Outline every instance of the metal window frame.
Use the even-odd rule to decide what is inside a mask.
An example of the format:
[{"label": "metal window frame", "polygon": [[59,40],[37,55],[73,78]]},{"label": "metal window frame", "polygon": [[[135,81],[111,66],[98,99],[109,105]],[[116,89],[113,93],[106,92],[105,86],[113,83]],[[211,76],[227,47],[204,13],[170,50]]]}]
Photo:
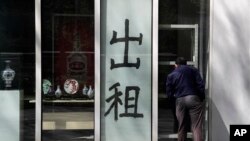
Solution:
[{"label": "metal window frame", "polygon": [[[198,67],[198,38],[199,34],[198,29],[198,24],[160,24],[159,26],[159,30],[181,30],[190,29],[194,30],[194,49],[193,60],[191,61],[187,61],[188,65],[194,65],[197,69]],[[165,61],[163,62],[163,61],[158,63],[161,65],[174,65],[175,63],[175,61]]]},{"label": "metal window frame", "polygon": [[[35,107],[36,105],[35,112],[35,141],[40,141],[42,140],[41,136],[42,132],[42,101],[41,90],[42,74],[41,67],[42,61],[41,63],[42,58],[41,45],[41,0],[35,0],[35,51],[35,64],[36,62],[35,71],[36,80],[35,89],[35,100],[36,102]],[[98,0],[94,0],[95,6],[95,96],[96,94],[95,101],[95,130],[95,141],[99,141],[100,139],[100,1]]]}]

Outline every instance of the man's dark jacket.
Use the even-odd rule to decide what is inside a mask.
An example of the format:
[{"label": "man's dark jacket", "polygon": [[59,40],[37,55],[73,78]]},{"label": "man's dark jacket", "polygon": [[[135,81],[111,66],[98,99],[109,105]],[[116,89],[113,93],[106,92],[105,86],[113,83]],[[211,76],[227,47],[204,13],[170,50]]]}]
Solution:
[{"label": "man's dark jacket", "polygon": [[169,97],[173,97],[177,98],[189,95],[196,95],[200,97],[202,101],[205,97],[205,89],[204,82],[201,77],[198,70],[195,68],[190,66],[184,65],[179,65],[174,71],[169,74],[166,80],[166,92]]}]

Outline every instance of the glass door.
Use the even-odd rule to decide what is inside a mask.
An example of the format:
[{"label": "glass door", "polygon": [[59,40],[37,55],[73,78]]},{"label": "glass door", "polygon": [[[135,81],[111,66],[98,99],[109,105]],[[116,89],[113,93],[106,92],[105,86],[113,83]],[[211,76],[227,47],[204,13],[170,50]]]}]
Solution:
[{"label": "glass door", "polygon": [[87,140],[94,140],[94,96],[95,92],[94,71],[94,59],[95,55],[94,48],[94,0],[69,0],[42,0],[41,3],[42,43],[42,141],[58,141]]},{"label": "glass door", "polygon": [[[177,135],[178,127],[178,122],[175,115],[175,100],[167,97],[165,89],[165,82],[167,75],[173,71],[176,58],[179,57],[184,57],[188,61],[187,64],[195,67],[199,69],[202,74],[204,74],[203,69],[205,65],[203,61],[206,55],[203,51],[207,49],[207,43],[208,39],[207,33],[208,31],[207,18],[208,0],[204,0],[200,1],[196,0],[179,0],[175,1],[171,0],[159,0],[159,21],[158,44],[158,109],[158,141],[176,141],[178,137]],[[187,136],[190,141],[192,137],[191,129],[189,129],[188,135]]]},{"label": "glass door", "polygon": [[187,59],[187,64],[197,67],[198,63],[198,39],[197,41],[198,35],[198,25],[171,25],[165,24],[167,25],[159,25],[159,67],[158,80],[159,88],[158,86],[159,93],[158,98],[159,96],[159,108],[158,106],[159,114],[159,138],[177,138],[178,122],[175,115],[175,100],[167,97],[165,91],[165,82],[167,75],[173,71],[176,58],[179,57],[183,57]]}]

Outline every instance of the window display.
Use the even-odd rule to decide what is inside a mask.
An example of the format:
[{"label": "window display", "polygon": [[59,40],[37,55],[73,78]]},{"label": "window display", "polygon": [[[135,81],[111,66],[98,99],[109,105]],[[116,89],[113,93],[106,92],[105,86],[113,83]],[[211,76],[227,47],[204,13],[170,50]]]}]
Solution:
[{"label": "window display", "polygon": [[[42,139],[45,141],[66,140],[79,139],[86,139],[94,140],[93,136],[94,132],[94,88],[95,90],[94,81],[94,59],[95,55],[94,48],[94,0],[62,0],[58,1],[54,0],[43,0],[41,12],[42,12],[42,77],[43,81],[42,112]],[[64,136],[59,136],[63,134]]]}]

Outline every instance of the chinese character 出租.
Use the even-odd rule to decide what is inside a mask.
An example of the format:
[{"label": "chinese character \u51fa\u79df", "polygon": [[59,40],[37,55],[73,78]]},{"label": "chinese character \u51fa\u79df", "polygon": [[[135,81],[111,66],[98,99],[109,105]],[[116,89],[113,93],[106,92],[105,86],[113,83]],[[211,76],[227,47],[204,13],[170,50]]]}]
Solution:
[{"label": "chinese character \u51fa\u79df", "polygon": [[138,37],[129,37],[129,21],[127,18],[125,21],[125,37],[123,38],[117,38],[117,32],[115,31],[113,31],[113,36],[110,42],[111,45],[118,42],[125,42],[125,46],[124,57],[123,63],[118,63],[116,64],[114,60],[115,59],[111,59],[111,66],[110,68],[111,70],[115,68],[124,67],[135,67],[137,70],[140,66],[140,58],[137,58],[137,62],[135,63],[129,63],[128,60],[129,41],[138,41],[140,46],[142,42],[142,38],[143,36],[140,32],[140,36]]}]

